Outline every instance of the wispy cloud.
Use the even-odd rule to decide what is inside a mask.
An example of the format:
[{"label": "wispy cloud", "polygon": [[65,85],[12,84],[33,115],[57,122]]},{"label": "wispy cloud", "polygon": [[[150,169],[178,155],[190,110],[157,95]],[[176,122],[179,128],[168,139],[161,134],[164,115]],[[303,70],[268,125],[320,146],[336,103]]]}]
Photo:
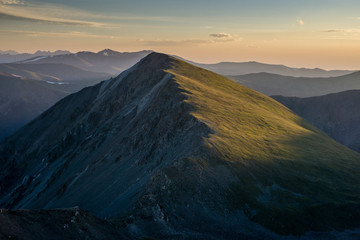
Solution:
[{"label": "wispy cloud", "polygon": [[321,32],[328,33],[343,33],[356,34],[360,33],[360,29],[327,29],[329,30],[324,30]]},{"label": "wispy cloud", "polygon": [[30,37],[46,37],[67,38],[75,38],[73,37],[82,38],[89,38],[108,39],[122,39],[122,37],[120,36],[98,34],[100,35],[85,32],[75,31],[52,32],[31,31],[11,30],[0,30],[1,35],[2,34],[12,34]]},{"label": "wispy cloud", "polygon": [[208,35],[213,39],[210,41],[215,42],[223,42],[238,41],[242,41],[242,38],[235,35],[234,35],[227,33],[224,32],[220,33],[213,33]]},{"label": "wispy cloud", "polygon": [[12,14],[1,12],[0,13],[0,19],[8,20],[29,21],[34,22],[45,23],[63,25],[84,26],[100,27],[104,25],[103,24],[94,22],[75,20],[63,19],[53,18],[26,16],[20,16]]},{"label": "wispy cloud", "polygon": [[0,0],[0,4],[5,5],[24,5],[25,3],[24,1],[20,0]]},{"label": "wispy cloud", "polygon": [[148,40],[142,39],[138,39],[137,42],[139,42],[147,46],[190,46],[203,44],[210,43],[212,42],[208,40],[197,39],[193,39],[177,40],[162,39]]},{"label": "wispy cloud", "polygon": [[59,7],[55,5],[47,4],[42,4],[32,3],[22,0],[0,0],[0,19],[7,20],[25,21],[51,24],[64,25],[82,26],[95,27],[103,27],[105,24],[99,22],[89,21],[86,19],[72,19],[71,15],[72,16],[77,16],[78,17],[84,15],[81,11],[71,9],[67,9],[63,7]]},{"label": "wispy cloud", "polygon": [[344,32],[344,30],[336,29],[328,29],[330,30],[325,30],[321,32],[330,33],[335,33]]},{"label": "wispy cloud", "polygon": [[324,39],[339,40],[341,40],[358,41],[360,38],[360,29],[330,29],[321,31],[319,32],[323,33],[325,34],[321,37]]},{"label": "wispy cloud", "polygon": [[210,37],[217,38],[225,39],[228,38],[232,38],[232,35],[227,33],[223,33],[225,32],[221,33],[217,33],[209,34]]}]

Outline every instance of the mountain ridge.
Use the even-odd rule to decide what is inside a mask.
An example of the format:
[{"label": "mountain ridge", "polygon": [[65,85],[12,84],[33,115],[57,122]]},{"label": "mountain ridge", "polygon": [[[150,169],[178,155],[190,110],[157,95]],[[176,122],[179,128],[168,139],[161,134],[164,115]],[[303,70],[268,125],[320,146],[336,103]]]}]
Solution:
[{"label": "mountain ridge", "polygon": [[355,72],[345,75],[336,77],[320,78],[294,77],[268,73],[263,72],[237,76],[229,76],[230,79],[238,83],[260,92],[269,96],[281,95],[291,97],[308,97],[319,96],[332,93],[336,93],[348,90],[360,89],[360,72]]},{"label": "mountain ridge", "polygon": [[[101,217],[116,217],[132,237],[149,236],[160,238],[182,236],[196,233],[199,238],[213,234],[214,238],[239,237],[261,239],[265,236],[271,239],[278,235],[300,235],[310,231],[342,230],[356,227],[354,220],[359,219],[360,214],[358,210],[360,190],[357,186],[360,155],[339,144],[271,98],[235,83],[224,77],[163,54],[151,53],[134,66],[117,77],[84,89],[67,97],[6,140],[0,146],[0,161],[3,165],[0,176],[0,206],[22,208],[51,208],[78,205]],[[346,217],[340,221],[339,217],[345,213]]]},{"label": "mountain ridge", "polygon": [[31,62],[32,64],[59,63],[65,64],[80,68],[84,70],[99,72],[104,72],[112,75],[116,75],[132,66],[142,58],[152,52],[151,50],[146,50],[135,52],[120,52],[114,51],[110,49],[105,49],[96,53],[88,51],[84,51],[62,55],[52,56],[38,57],[27,59],[17,63],[26,63]]},{"label": "mountain ridge", "polygon": [[31,58],[43,56],[52,56],[56,55],[69,54],[70,52],[66,50],[58,50],[53,52],[49,51],[43,51],[39,50],[33,53],[19,53],[13,50],[9,50],[7,51],[0,51],[0,63],[11,63],[19,61],[22,61]]},{"label": "mountain ridge", "polygon": [[196,66],[204,68],[222,75],[228,76],[239,75],[243,75],[255,73],[260,73],[264,72],[269,73],[287,76],[298,77],[335,77],[344,75],[349,74],[355,72],[355,70],[326,70],[319,68],[303,68],[289,67],[285,65],[279,64],[273,64],[263,63],[255,61],[239,62],[228,62],[228,61],[209,64],[203,63],[199,63],[176,56],[174,56],[180,59]]}]

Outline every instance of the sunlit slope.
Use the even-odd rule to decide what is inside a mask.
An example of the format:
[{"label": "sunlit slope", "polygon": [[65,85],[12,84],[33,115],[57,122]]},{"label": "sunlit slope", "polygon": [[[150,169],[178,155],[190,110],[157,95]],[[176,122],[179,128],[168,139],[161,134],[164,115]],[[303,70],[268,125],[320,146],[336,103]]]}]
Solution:
[{"label": "sunlit slope", "polygon": [[171,67],[168,71],[174,75],[177,82],[185,91],[188,98],[187,102],[194,106],[192,114],[211,128],[215,132],[205,139],[206,153],[194,161],[206,165],[210,164],[209,159],[213,160],[212,164],[224,164],[231,167],[232,171],[236,178],[230,185],[228,195],[230,201],[235,208],[249,207],[249,217],[278,232],[300,232],[311,229],[328,230],[332,227],[347,226],[353,224],[345,217],[341,223],[337,218],[347,214],[350,209],[349,204],[358,204],[360,199],[360,190],[359,186],[360,178],[359,169],[360,159],[359,155],[334,141],[282,105],[268,97],[242,86],[214,73],[201,69],[180,61],[174,60]]}]

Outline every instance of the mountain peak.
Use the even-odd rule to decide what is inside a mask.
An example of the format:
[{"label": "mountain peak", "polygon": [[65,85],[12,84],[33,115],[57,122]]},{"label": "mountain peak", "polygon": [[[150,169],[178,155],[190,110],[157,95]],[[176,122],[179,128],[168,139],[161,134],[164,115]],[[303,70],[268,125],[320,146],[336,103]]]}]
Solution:
[{"label": "mountain peak", "polygon": [[105,49],[100,51],[96,54],[107,56],[111,56],[117,54],[119,54],[119,52],[109,49]]},{"label": "mountain peak", "polygon": [[[2,143],[0,147],[0,204],[5,207],[20,208],[43,208],[64,207],[77,205],[102,217],[119,217],[132,234],[144,233],[161,239],[185,231],[195,233],[201,229],[204,233],[223,234],[233,238],[259,230],[259,225],[277,233],[297,235],[310,231],[358,227],[353,219],[359,220],[360,190],[355,183],[360,182],[360,155],[339,144],[271,98],[237,84],[222,76],[161,53],[151,53],[134,66],[117,77],[88,88],[67,97]],[[216,231],[211,226],[219,226],[223,232]]]}]

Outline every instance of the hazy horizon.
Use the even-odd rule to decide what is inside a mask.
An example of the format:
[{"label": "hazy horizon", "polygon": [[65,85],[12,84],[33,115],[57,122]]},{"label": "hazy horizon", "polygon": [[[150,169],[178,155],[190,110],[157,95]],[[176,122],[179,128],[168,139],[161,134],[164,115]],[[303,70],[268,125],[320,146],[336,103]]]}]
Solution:
[{"label": "hazy horizon", "polygon": [[200,0],[195,2],[188,1],[172,2],[162,0],[148,1],[140,0],[135,2],[108,0],[99,2],[94,0],[65,2],[58,0],[0,0],[0,17],[1,49],[6,50],[11,49],[21,52],[34,52],[38,50],[54,51],[60,49],[65,49],[72,52],[85,51],[98,51],[107,48],[122,52],[140,51],[146,49],[180,56],[200,63],[214,63],[226,61],[237,62],[253,61],[297,67],[333,69],[360,69],[360,63],[357,61],[360,55],[360,46],[358,42],[360,35],[360,17],[357,11],[360,3],[353,0],[342,1],[328,0],[292,2],[281,0],[270,1],[260,0],[251,1],[245,0],[240,1],[230,0],[221,2]]}]

